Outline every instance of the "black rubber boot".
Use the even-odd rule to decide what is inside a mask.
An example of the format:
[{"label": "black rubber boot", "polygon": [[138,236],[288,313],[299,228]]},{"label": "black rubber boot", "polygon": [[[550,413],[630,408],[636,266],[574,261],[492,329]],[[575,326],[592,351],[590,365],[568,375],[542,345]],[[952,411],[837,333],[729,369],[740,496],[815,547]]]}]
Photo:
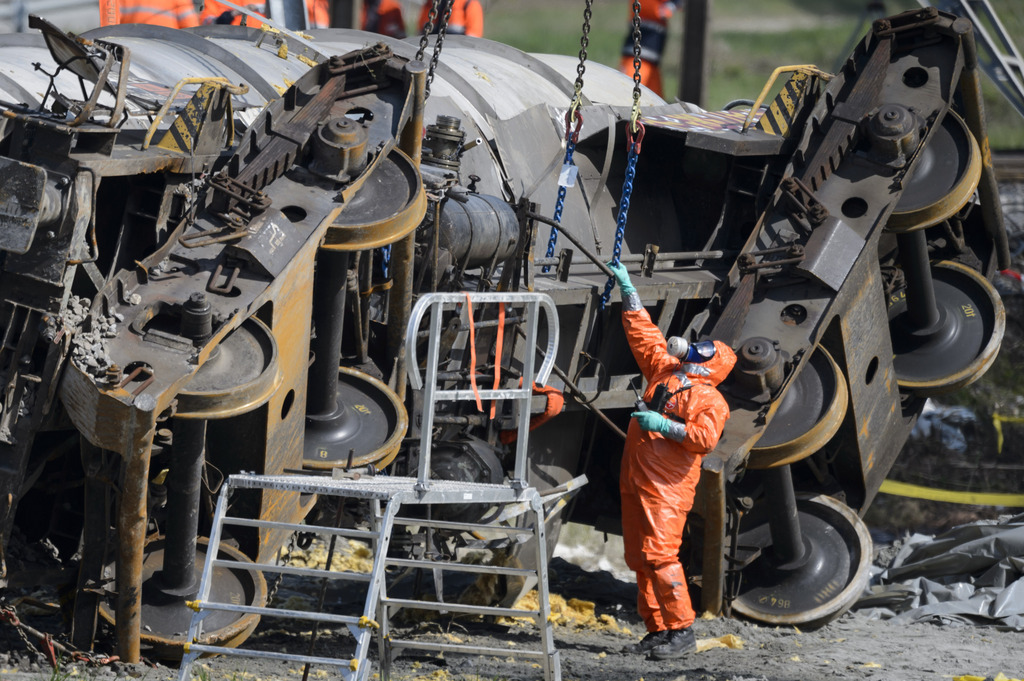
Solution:
[{"label": "black rubber boot", "polygon": [[624,648],[624,652],[638,654],[647,653],[655,647],[665,642],[669,632],[665,630],[648,633],[638,642]]},{"label": "black rubber boot", "polygon": [[696,642],[694,634],[690,628],[674,630],[668,631],[663,643],[652,648],[649,654],[650,659],[659,660],[666,660],[679,658],[688,655],[696,650]]}]

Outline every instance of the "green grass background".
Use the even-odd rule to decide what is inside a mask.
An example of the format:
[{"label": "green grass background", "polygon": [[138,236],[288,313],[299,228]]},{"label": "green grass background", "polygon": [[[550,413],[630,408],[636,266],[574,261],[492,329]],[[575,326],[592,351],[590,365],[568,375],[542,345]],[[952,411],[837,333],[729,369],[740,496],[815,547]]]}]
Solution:
[{"label": "green grass background", "polygon": [[[780,65],[812,63],[830,72],[846,57],[848,47],[868,31],[872,15],[867,14],[864,0],[710,0],[710,29],[705,101],[700,104],[708,109],[718,109],[734,99],[752,99],[758,94],[773,69]],[[578,55],[585,3],[581,0],[485,0],[486,37],[526,51]],[[622,43],[627,32],[631,5],[628,0],[593,0],[588,59],[617,67]],[[994,148],[1024,148],[1024,119],[987,83],[986,104],[990,128],[990,141]],[[678,77],[682,44],[683,17],[680,11],[672,18],[663,66],[666,99],[672,100],[678,92]],[[989,0],[1018,47],[1024,46],[1024,0]],[[888,0],[883,4],[888,15],[920,7],[915,0]]]}]

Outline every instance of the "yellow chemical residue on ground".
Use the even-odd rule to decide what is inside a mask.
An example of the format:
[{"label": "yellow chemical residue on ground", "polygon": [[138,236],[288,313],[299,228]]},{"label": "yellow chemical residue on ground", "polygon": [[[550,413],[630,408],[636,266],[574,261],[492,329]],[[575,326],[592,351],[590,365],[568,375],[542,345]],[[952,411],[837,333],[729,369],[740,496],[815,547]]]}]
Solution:
[{"label": "yellow chemical residue on ground", "polygon": [[742,650],[744,646],[742,639],[734,634],[728,634],[715,638],[697,639],[697,653],[716,648],[725,648],[738,650]]},{"label": "yellow chemical residue on ground", "polygon": [[283,609],[299,611],[313,611],[315,606],[313,599],[309,597],[297,595],[290,595],[279,607]]},{"label": "yellow chemical residue on ground", "polygon": [[439,669],[428,674],[415,676],[409,679],[409,681],[451,681],[455,678],[447,670]]},{"label": "yellow chemical residue on ground", "polygon": [[[361,542],[341,539],[337,541],[331,563],[331,571],[346,571],[368,573],[372,570],[373,562],[372,552],[368,545]],[[308,549],[282,549],[281,560],[287,565],[295,567],[314,569],[325,569],[330,546],[321,539],[315,539]]]},{"label": "yellow chemical residue on ground", "polygon": [[[986,676],[965,675],[953,677],[953,681],[985,681],[991,677]],[[1002,673],[998,673],[991,681],[1021,681],[1021,679],[1007,677]]]},{"label": "yellow chemical residue on ground", "polygon": [[[623,626],[613,617],[606,614],[596,615],[594,602],[574,598],[567,600],[558,594],[551,594],[549,599],[550,613],[550,621],[557,626],[605,630],[628,634],[632,633],[628,628]],[[515,609],[535,610],[539,608],[538,591],[532,590],[523,596],[515,605]],[[532,623],[532,618],[501,618],[507,621],[519,621]]]}]

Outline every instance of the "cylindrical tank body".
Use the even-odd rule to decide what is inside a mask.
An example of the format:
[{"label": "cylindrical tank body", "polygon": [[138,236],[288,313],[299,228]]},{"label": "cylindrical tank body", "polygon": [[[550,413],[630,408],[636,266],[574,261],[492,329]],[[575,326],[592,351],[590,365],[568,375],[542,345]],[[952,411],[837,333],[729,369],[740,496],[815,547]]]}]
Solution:
[{"label": "cylindrical tank body", "polygon": [[439,242],[440,247],[449,251],[457,262],[466,269],[470,269],[487,265],[493,262],[502,262],[514,251],[519,231],[516,214],[507,203],[494,196],[475,194],[452,194],[441,210]]}]

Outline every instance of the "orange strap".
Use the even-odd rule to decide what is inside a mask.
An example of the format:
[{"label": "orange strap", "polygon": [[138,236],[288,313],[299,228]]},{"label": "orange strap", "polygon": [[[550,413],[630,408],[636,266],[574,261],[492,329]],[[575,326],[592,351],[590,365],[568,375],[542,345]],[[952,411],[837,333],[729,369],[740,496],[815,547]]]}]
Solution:
[{"label": "orange strap", "polygon": [[466,296],[468,321],[469,325],[469,334],[470,356],[471,363],[470,372],[470,382],[475,398],[478,411],[483,412],[482,402],[480,397],[475,374],[476,363],[475,334],[475,330],[472,305],[469,293],[467,291]]},{"label": "orange strap", "polygon": [[[505,310],[504,303],[499,303],[498,323],[496,343],[494,378],[493,389],[496,390],[500,387],[500,372],[503,350],[503,334],[505,319]],[[495,419],[497,400],[492,400],[491,403],[489,416],[491,420]]]},{"label": "orange strap", "polygon": [[[540,386],[534,383],[532,391],[536,395],[545,395],[547,400],[544,412],[531,417],[529,430],[531,431],[542,425],[560,413],[564,406],[564,396],[562,392],[551,386]],[[502,443],[509,444],[517,439],[517,430],[507,430],[500,433],[500,439]]]},{"label": "orange strap", "polygon": [[101,26],[105,26],[116,25],[120,23],[120,17],[119,4],[118,0],[99,0],[99,5]]}]

